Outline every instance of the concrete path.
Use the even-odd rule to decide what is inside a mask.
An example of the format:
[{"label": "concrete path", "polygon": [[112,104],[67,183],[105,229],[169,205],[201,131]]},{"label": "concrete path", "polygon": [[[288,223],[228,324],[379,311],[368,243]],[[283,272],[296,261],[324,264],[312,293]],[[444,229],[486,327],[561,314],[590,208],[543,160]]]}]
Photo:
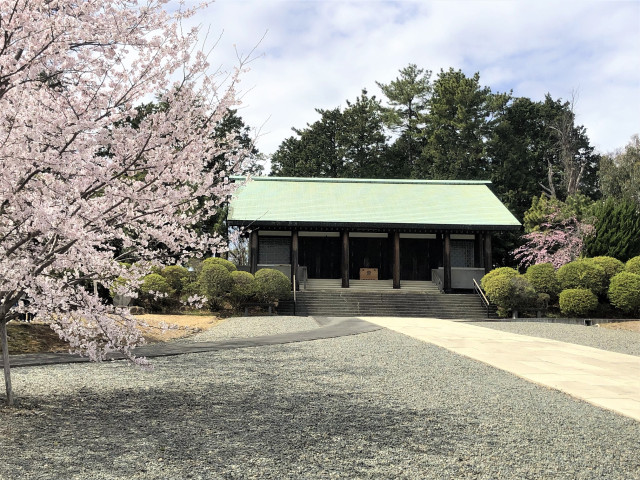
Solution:
[{"label": "concrete path", "polygon": [[640,421],[640,357],[557,341],[509,333],[459,322],[435,319],[386,317],[360,317],[364,320],[438,346],[509,372],[529,381],[561,391],[597,406],[617,412]]}]

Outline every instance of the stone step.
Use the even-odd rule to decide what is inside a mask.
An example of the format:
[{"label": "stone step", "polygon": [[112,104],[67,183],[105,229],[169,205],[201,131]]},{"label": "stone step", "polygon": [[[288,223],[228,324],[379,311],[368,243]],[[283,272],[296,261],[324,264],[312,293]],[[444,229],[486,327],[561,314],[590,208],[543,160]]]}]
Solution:
[{"label": "stone step", "polygon": [[[303,291],[297,293],[297,302],[295,310],[297,315],[336,316],[393,316],[483,319],[487,318],[487,312],[478,297],[472,294],[452,294],[448,295],[440,294],[435,295],[406,292],[403,296],[385,292],[359,292],[343,289],[330,291]],[[279,309],[279,314],[293,314],[293,302],[286,306],[284,301]]]}]

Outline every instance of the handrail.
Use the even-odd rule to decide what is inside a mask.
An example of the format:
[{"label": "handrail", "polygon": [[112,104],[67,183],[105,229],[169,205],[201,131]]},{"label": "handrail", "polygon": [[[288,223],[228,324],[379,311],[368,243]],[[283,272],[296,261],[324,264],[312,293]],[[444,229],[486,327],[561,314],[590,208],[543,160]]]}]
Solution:
[{"label": "handrail", "polygon": [[486,297],[480,286],[477,282],[475,278],[473,279],[474,289],[475,293],[479,296],[487,312],[487,318],[489,318],[489,314],[490,304],[489,300]]},{"label": "handrail", "polygon": [[442,293],[443,290],[443,282],[438,273],[437,270],[432,270],[432,281],[433,281]]}]

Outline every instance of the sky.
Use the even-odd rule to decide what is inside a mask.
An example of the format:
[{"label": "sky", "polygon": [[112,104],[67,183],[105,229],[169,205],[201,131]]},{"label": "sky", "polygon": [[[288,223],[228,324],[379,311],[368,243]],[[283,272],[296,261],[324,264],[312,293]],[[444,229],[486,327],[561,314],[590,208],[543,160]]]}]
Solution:
[{"label": "sky", "polygon": [[365,0],[218,0],[196,15],[196,19],[208,33],[209,42],[217,40],[211,63],[231,70],[238,62],[237,57],[251,56],[250,71],[243,75],[240,87],[242,102],[239,112],[245,122],[259,132],[257,146],[262,153],[272,154],[284,139],[292,135],[292,127],[302,128],[320,118],[314,108],[332,109],[355,99],[364,87],[379,98],[384,98],[375,82],[387,83],[396,78],[400,69],[411,63],[433,72],[432,81],[442,69],[461,69],[468,77],[479,71],[481,85],[490,87],[493,92],[509,92],[538,101],[548,92],[555,99],[575,100],[577,123],[585,126],[591,142],[599,152],[606,153],[624,147],[634,133],[640,133],[640,0],[593,0],[463,0],[387,1]]}]

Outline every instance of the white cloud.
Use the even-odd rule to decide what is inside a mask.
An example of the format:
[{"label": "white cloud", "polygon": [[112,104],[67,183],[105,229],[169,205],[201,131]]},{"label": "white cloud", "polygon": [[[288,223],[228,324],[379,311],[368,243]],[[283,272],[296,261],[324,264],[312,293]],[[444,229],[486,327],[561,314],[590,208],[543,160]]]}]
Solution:
[{"label": "white cloud", "polygon": [[483,1],[464,0],[443,1],[352,1],[218,0],[196,19],[203,24],[211,24],[212,33],[225,32],[213,57],[231,68],[235,60],[234,44],[239,52],[246,54],[268,33],[255,52],[264,55],[253,62],[241,85],[246,91],[241,115],[250,125],[259,126],[266,122],[258,147],[265,153],[273,153],[283,139],[291,135],[291,126],[300,127],[319,118],[313,108],[333,108],[355,98],[364,86],[379,96],[375,81],[387,82],[396,77],[399,69],[412,62],[437,74],[440,69],[459,68],[469,75],[479,70],[482,83],[497,91],[513,90],[515,95],[541,100],[548,91],[555,98],[569,98],[575,89],[580,93],[576,107],[578,121],[586,126],[592,142],[603,152],[624,146],[633,133],[640,131],[640,1],[595,1],[505,0]]}]

